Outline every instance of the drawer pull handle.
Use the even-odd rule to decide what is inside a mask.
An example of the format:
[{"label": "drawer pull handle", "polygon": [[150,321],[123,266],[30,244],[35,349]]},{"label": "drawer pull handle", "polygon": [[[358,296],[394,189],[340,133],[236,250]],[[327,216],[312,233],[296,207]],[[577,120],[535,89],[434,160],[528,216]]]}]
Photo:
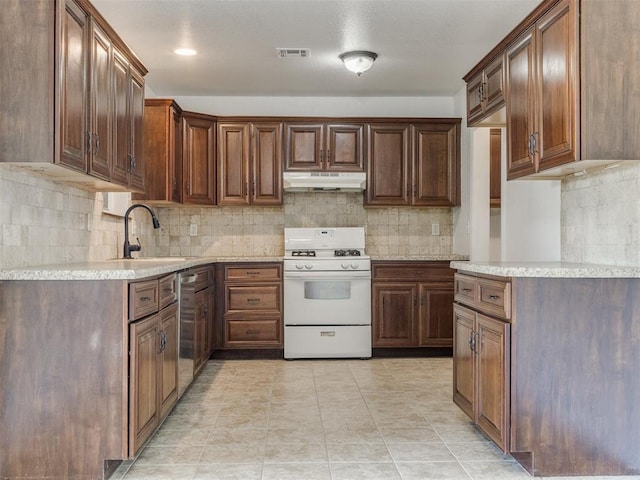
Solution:
[{"label": "drawer pull handle", "polygon": [[249,303],[258,303],[262,300],[259,298],[248,298],[247,301]]},{"label": "drawer pull handle", "polygon": [[259,275],[262,273],[259,271],[248,271],[247,270],[246,275]]},{"label": "drawer pull handle", "polygon": [[152,300],[151,297],[145,296],[141,297],[140,296],[140,301],[145,302]]},{"label": "drawer pull handle", "polygon": [[164,293],[172,293],[173,291],[173,289],[169,287],[165,288],[163,290]]},{"label": "drawer pull handle", "polygon": [[467,293],[472,291],[472,289],[470,288],[462,288],[463,293],[464,292],[468,292]]},{"label": "drawer pull handle", "polygon": [[490,295],[487,297],[491,300],[498,300],[500,297],[497,295]]},{"label": "drawer pull handle", "polygon": [[251,335],[255,335],[260,334],[260,330],[256,329],[247,329],[246,332],[246,334]]},{"label": "drawer pull handle", "polygon": [[321,337],[335,337],[335,331],[321,331],[320,334]]}]

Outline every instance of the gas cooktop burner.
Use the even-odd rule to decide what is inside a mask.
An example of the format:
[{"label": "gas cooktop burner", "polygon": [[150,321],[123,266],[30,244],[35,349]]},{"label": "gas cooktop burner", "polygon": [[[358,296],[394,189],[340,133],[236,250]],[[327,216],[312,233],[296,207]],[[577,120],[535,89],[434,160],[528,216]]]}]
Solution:
[{"label": "gas cooktop burner", "polygon": [[294,257],[314,257],[316,256],[316,252],[312,250],[294,250],[291,255]]},{"label": "gas cooktop burner", "polygon": [[334,250],[334,256],[338,257],[353,256],[360,256],[361,254],[360,250],[354,249],[342,249],[338,250]]}]

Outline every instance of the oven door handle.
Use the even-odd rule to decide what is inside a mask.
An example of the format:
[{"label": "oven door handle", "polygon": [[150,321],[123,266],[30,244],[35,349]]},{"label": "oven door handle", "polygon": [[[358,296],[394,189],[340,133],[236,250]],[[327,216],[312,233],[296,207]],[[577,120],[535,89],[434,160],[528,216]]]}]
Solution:
[{"label": "oven door handle", "polygon": [[303,271],[299,272],[293,271],[288,271],[284,273],[284,279],[309,280],[337,280],[341,281],[350,280],[365,280],[371,278],[371,271],[346,270],[344,271],[313,272]]}]

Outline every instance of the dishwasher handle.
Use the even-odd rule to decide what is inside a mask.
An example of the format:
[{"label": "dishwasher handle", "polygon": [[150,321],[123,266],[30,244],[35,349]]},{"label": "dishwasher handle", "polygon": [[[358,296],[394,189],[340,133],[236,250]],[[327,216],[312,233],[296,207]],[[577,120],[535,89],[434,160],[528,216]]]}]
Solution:
[{"label": "dishwasher handle", "polygon": [[198,277],[198,275],[196,274],[188,274],[190,275],[185,275],[181,277],[181,284],[192,284],[196,282]]}]

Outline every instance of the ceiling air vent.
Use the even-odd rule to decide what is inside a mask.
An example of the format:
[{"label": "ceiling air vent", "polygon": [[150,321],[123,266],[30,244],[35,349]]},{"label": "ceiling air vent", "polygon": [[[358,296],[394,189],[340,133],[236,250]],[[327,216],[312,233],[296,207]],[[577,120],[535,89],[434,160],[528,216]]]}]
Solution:
[{"label": "ceiling air vent", "polygon": [[310,48],[276,48],[278,58],[298,57],[305,58],[310,57]]}]

